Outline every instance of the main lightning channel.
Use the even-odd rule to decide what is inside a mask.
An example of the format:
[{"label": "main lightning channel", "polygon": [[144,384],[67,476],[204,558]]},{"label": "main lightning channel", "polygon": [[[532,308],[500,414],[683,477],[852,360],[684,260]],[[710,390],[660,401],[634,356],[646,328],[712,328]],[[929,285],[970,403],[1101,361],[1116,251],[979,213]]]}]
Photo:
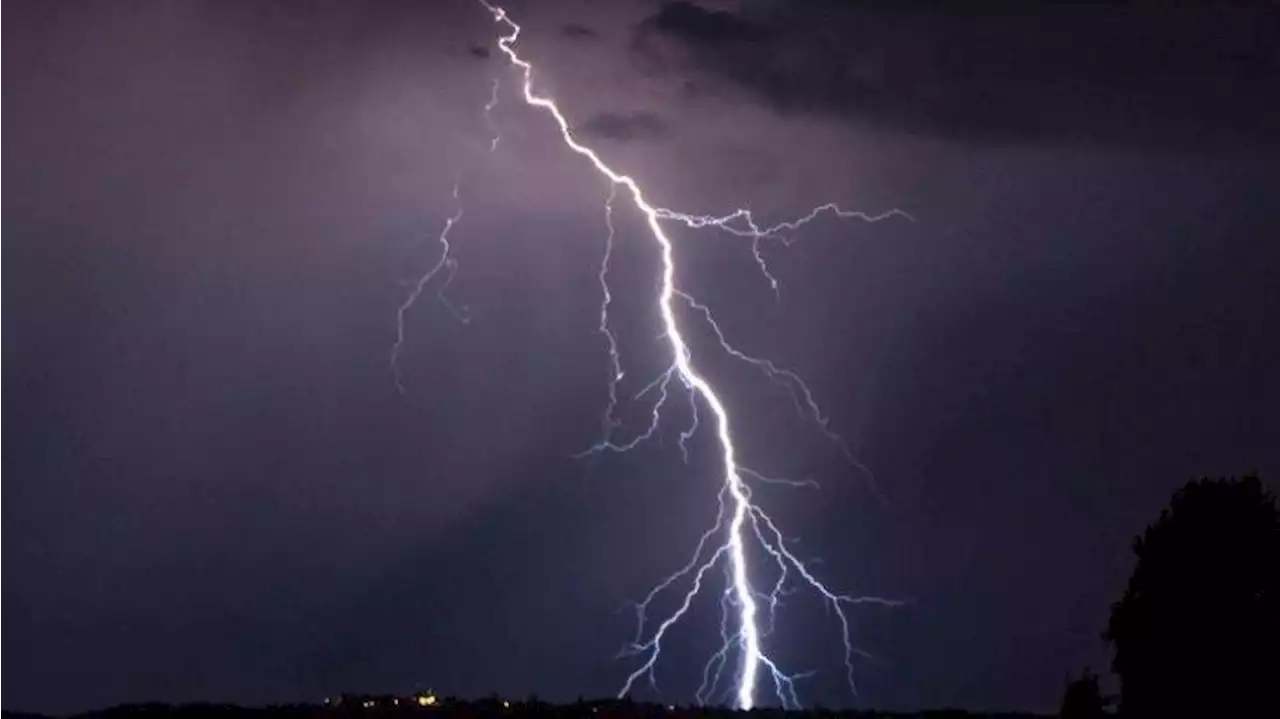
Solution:
[{"label": "main lightning channel", "polygon": [[[611,364],[610,401],[605,415],[605,447],[625,451],[654,433],[670,382],[677,379],[694,398],[701,398],[713,416],[724,474],[715,524],[703,534],[692,557],[684,567],[655,587],[637,607],[637,637],[625,653],[645,656],[644,664],[629,676],[618,696],[628,695],[636,681],[646,676],[651,681],[665,635],[684,616],[701,589],[706,574],[725,559],[729,585],[720,599],[723,607],[738,612],[734,630],[722,623],[723,645],[708,662],[698,694],[700,701],[714,689],[731,646],[739,650],[741,661],[734,690],[736,706],[745,709],[753,708],[760,671],[767,671],[783,706],[798,706],[793,681],[803,675],[786,675],[761,647],[761,600],[766,605],[769,629],[790,569],[826,600],[839,617],[852,689],[852,647],[844,605],[868,602],[895,604],[885,599],[846,596],[830,591],[784,544],[784,537],[763,509],[753,502],[751,490],[743,478],[774,481],[740,465],[727,409],[711,383],[697,370],[674,307],[685,301],[711,325],[724,351],[761,369],[769,378],[787,385],[799,410],[810,417],[848,453],[841,440],[829,430],[807,387],[795,374],[740,352],[730,346],[708,309],[676,286],[673,242],[663,230],[662,221],[675,221],[691,228],[714,227],[751,240],[757,262],[776,294],[779,286],[760,253],[759,240],[776,239],[788,244],[786,235],[825,213],[873,222],[893,216],[910,217],[897,209],[880,215],[846,211],[833,204],[819,206],[797,220],[761,228],[749,210],[740,209],[725,216],[688,214],[652,205],[635,179],[610,167],[593,149],[578,142],[565,115],[553,99],[534,92],[533,66],[514,49],[522,29],[503,9],[485,0],[478,0],[508,32],[497,39],[498,48],[522,74],[521,93],[526,104],[547,112],[556,122],[564,145],[587,160],[610,183],[611,191],[605,206],[609,235],[599,278],[604,294],[599,330],[608,343]],[[616,424],[612,414],[617,402],[616,386],[623,376],[616,343],[608,323],[609,289],[606,277],[613,239],[612,209],[620,186],[645,218],[649,232],[660,248],[661,273],[658,308],[672,359],[671,367],[644,390],[656,387],[662,392],[647,433],[624,445],[610,444],[607,435]],[[656,596],[679,580],[691,577],[692,585],[677,610],[661,621],[646,640],[647,607]],[[749,534],[781,570],[780,578],[767,593],[754,588],[749,574],[746,542]],[[723,530],[725,542],[712,550],[710,540]],[[696,401],[694,427],[681,434],[681,448],[696,427]],[[485,114],[497,103],[496,88]]]}]

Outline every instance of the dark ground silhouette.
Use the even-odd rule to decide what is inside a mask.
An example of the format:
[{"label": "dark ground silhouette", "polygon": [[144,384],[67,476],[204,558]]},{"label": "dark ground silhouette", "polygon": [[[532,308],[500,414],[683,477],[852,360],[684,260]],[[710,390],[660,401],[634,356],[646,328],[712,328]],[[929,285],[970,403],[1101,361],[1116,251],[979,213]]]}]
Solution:
[{"label": "dark ground silhouette", "polygon": [[1116,648],[1112,668],[1121,681],[1120,711],[1127,717],[1225,717],[1280,716],[1280,695],[1273,684],[1280,674],[1276,648],[1280,642],[1280,521],[1274,496],[1266,491],[1257,475],[1238,479],[1204,480],[1188,483],[1174,495],[1168,509],[1133,542],[1138,561],[1123,597],[1114,606],[1104,638]]},{"label": "dark ground silhouette", "polygon": [[[243,707],[227,704],[131,704],[75,715],[73,719],[229,719],[233,717],[251,717],[255,719],[431,719],[457,719],[467,717],[523,718],[544,717],[581,717],[593,719],[683,719],[743,716],[747,713],[724,708],[684,707],[619,700],[581,701],[571,704],[555,705],[535,700],[509,701],[498,699],[467,701],[442,698],[432,706],[419,706],[416,697],[346,695],[327,704],[297,704],[262,707]],[[998,719],[1031,719],[1039,715],[1024,713],[977,713],[954,709],[933,710],[909,713],[854,711],[756,709],[748,713],[754,717],[822,717],[856,719],[886,718],[961,719],[968,717]],[[3,719],[48,719],[42,715],[4,712]]]},{"label": "dark ground silhouette", "polygon": [[1064,719],[1095,719],[1105,716],[1107,708],[1111,703],[1110,698],[1103,694],[1099,681],[1099,677],[1086,668],[1081,676],[1067,683],[1058,716]]}]

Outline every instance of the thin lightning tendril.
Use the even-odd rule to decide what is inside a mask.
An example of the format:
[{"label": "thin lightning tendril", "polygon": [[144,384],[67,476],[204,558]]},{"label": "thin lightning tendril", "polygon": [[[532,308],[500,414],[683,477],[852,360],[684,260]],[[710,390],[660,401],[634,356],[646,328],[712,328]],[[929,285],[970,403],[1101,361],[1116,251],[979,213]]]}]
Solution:
[{"label": "thin lightning tendril", "polygon": [[501,136],[492,118],[492,110],[497,107],[499,100],[500,81],[495,77],[492,82],[490,99],[483,108],[483,115],[491,135],[490,142],[490,152],[495,152],[501,138]]},{"label": "thin lightning tendril", "polygon": [[607,278],[609,272],[615,234],[615,227],[612,219],[613,203],[616,198],[616,184],[611,184],[609,194],[605,204],[605,219],[608,230],[603,258],[601,262],[598,277],[603,297],[600,310],[598,331],[606,339],[611,369],[608,384],[608,404],[605,411],[603,434],[606,442],[620,422],[613,417],[617,404],[617,385],[624,377],[616,338],[610,327],[608,311],[612,300],[612,296]]},{"label": "thin lightning tendril", "polygon": [[438,299],[459,321],[466,324],[469,320],[465,313],[452,304],[447,297],[446,293],[454,278],[458,262],[450,256],[451,248],[448,235],[450,231],[462,218],[463,210],[460,198],[460,178],[455,178],[452,191],[452,195],[455,205],[454,213],[447,219],[437,239],[441,249],[441,254],[437,262],[414,282],[411,290],[397,309],[396,322],[396,338],[390,353],[390,364],[395,384],[402,395],[405,391],[402,372],[398,363],[406,340],[405,325],[406,316],[434,277],[443,270],[446,274],[445,280],[437,292]]},{"label": "thin lightning tendril", "polygon": [[769,239],[778,241],[785,246],[790,246],[795,238],[787,233],[796,231],[824,214],[831,214],[841,219],[857,219],[871,224],[896,217],[911,221],[915,220],[910,214],[898,209],[893,209],[877,214],[842,209],[834,203],[827,203],[814,208],[807,214],[795,220],[781,222],[765,228],[760,227],[749,209],[740,208],[724,216],[690,214],[663,208],[655,208],[655,213],[659,219],[679,222],[692,229],[714,227],[730,234],[752,240],[752,252],[754,260],[773,291],[776,299],[780,297],[780,284],[769,268],[760,245],[761,240]]},{"label": "thin lightning tendril", "polygon": [[[442,305],[461,323],[466,324],[471,320],[464,309],[460,309],[450,302],[446,293],[456,274],[459,262],[451,256],[451,247],[448,235],[454,226],[462,219],[463,211],[460,194],[461,174],[455,177],[452,191],[455,208],[454,213],[447,219],[437,239],[442,251],[438,262],[413,282],[409,293],[398,307],[396,315],[396,338],[391,349],[389,361],[395,385],[402,395],[406,390],[399,362],[406,341],[405,322],[407,315],[435,276],[444,270],[447,278],[437,292],[437,296]],[[485,122],[491,133],[490,152],[495,152],[501,138],[492,117],[492,112],[499,102],[500,80],[493,78],[490,98],[483,108],[482,113]]]},{"label": "thin lightning tendril", "polygon": [[[783,707],[799,707],[795,682],[809,673],[787,674],[765,653],[761,640],[773,630],[775,611],[788,591],[787,582],[794,575],[819,594],[840,619],[847,679],[853,691],[853,656],[860,653],[851,642],[846,606],[870,603],[893,606],[899,602],[873,597],[858,597],[831,592],[787,547],[785,538],[770,517],[753,500],[747,478],[766,484],[817,486],[811,480],[797,481],[769,477],[740,465],[727,409],[709,381],[697,370],[676,309],[683,302],[711,328],[723,352],[756,368],[789,391],[797,411],[840,447],[849,461],[855,461],[845,442],[831,430],[808,387],[796,373],[740,351],[728,342],[709,308],[676,286],[674,248],[661,223],[674,221],[692,229],[713,228],[751,240],[754,259],[776,295],[780,288],[762,253],[761,242],[768,239],[790,245],[792,233],[824,214],[873,222],[895,217],[911,218],[897,209],[877,215],[845,210],[834,204],[821,205],[796,220],[762,227],[747,208],[723,216],[688,214],[652,205],[635,179],[612,168],[591,148],[578,142],[566,117],[552,98],[534,93],[533,66],[514,49],[522,30],[502,9],[485,0],[478,0],[509,33],[499,37],[496,45],[522,76],[521,91],[524,102],[549,114],[558,127],[563,144],[589,162],[611,184],[604,210],[608,234],[598,277],[603,293],[598,330],[607,342],[610,363],[609,400],[604,417],[604,438],[579,456],[602,451],[626,452],[655,435],[674,380],[685,389],[693,408],[691,425],[680,433],[680,448],[687,461],[686,441],[699,429],[699,404],[710,410],[720,451],[723,475],[715,523],[701,536],[687,564],[654,587],[636,607],[636,634],[620,655],[642,657],[642,665],[628,676],[618,695],[629,695],[637,681],[646,680],[656,688],[655,672],[664,641],[698,598],[707,575],[720,565],[728,578],[722,596],[721,644],[707,661],[696,696],[699,702],[712,701],[730,655],[736,653],[739,663],[732,691],[734,704],[743,709],[753,708],[760,673],[765,670]],[[661,252],[661,273],[657,303],[672,364],[637,394],[637,399],[657,389],[658,393],[647,429],[627,442],[616,442],[610,437],[619,424],[614,415],[618,402],[618,386],[624,376],[617,343],[609,322],[610,292],[608,275],[614,240],[613,208],[620,187],[645,218],[648,230]],[[748,537],[776,566],[779,576],[767,593],[755,589],[749,576]],[[461,207],[440,234],[445,253],[436,267],[423,276],[399,313],[397,341],[392,353],[393,365],[403,343],[403,315],[441,266],[451,268],[446,234],[460,216]],[[651,627],[650,604],[682,581],[689,585],[676,609]],[[490,114],[499,99],[497,81],[485,110],[486,121],[494,128]],[[489,149],[497,148],[496,130]]]}]

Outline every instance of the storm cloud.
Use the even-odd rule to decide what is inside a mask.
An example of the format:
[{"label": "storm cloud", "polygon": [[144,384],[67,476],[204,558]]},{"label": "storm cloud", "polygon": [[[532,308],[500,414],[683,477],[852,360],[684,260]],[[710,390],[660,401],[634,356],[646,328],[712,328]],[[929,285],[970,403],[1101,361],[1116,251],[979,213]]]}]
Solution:
[{"label": "storm cloud", "polygon": [[599,33],[591,27],[581,23],[575,22],[570,22],[561,26],[561,34],[566,37],[574,39],[585,40],[596,39],[600,37]]},{"label": "storm cloud", "polygon": [[594,115],[579,126],[578,130],[583,134],[618,141],[650,141],[664,139],[672,135],[672,128],[669,122],[654,113],[642,111],[634,111],[627,113],[604,112]]},{"label": "storm cloud", "polygon": [[977,142],[1006,143],[1064,141],[1123,145],[1274,144],[1280,137],[1280,48],[1260,28],[1280,26],[1276,7],[1251,7],[1225,14],[1209,3],[1179,5],[1126,3],[1046,6],[984,2],[917,8],[914,3],[845,3],[823,0],[751,6],[738,12],[708,9],[686,0],[665,3],[635,28],[632,49],[640,65],[656,75],[683,80],[694,90],[743,92],[782,113],[834,116],[890,130]]}]

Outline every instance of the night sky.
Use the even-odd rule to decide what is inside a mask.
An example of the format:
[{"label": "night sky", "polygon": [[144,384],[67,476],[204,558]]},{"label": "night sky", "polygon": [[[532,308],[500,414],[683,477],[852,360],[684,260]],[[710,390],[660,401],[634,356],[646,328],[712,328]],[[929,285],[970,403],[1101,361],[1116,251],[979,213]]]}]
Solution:
[{"label": "night sky", "polygon": [[[563,147],[548,116],[520,104],[490,16],[472,2],[11,2],[4,5],[4,358],[3,653],[11,658],[5,708],[66,712],[137,700],[312,701],[344,690],[526,695],[558,700],[613,694],[635,662],[614,659],[633,631],[629,604],[682,563],[714,516],[718,463],[711,432],[694,439],[686,466],[676,444],[687,409],[651,444],[631,455],[572,458],[600,437],[609,363],[598,325],[606,185]],[[794,595],[767,646],[787,668],[818,672],[798,686],[807,703],[877,707],[1054,708],[1067,672],[1108,667],[1100,630],[1132,567],[1128,543],[1186,479],[1254,471],[1280,478],[1280,212],[1280,51],[1275,10],[1125,3],[1069,7],[796,1],[512,3],[540,89],[556,96],[584,139],[641,181],[655,203],[687,211],[726,212],[744,204],[772,223],[832,200],[873,213],[899,207],[917,219],[870,224],[824,220],[763,251],[782,286],[776,300],[744,240],[712,231],[675,230],[681,284],[713,308],[734,344],[800,372],[876,481],[849,465],[758,372],[712,354],[705,330],[690,330],[697,361],[723,393],[747,465],[770,474],[819,480],[821,490],[770,488],[759,495],[823,578],[840,590],[908,599],[906,607],[854,610],[860,697],[844,687],[836,626],[812,597]],[[658,257],[636,211],[618,203],[613,308],[631,395],[665,367],[654,299]],[[429,291],[408,316],[402,396],[387,366],[397,310],[415,276],[432,265],[457,176],[465,215],[452,234],[459,269],[448,296],[471,320],[460,323]],[[657,677],[666,700],[689,701],[718,632],[712,599],[671,640]],[[499,78],[498,151],[480,112]],[[635,401],[622,413],[629,429],[643,428],[649,405]]]}]

